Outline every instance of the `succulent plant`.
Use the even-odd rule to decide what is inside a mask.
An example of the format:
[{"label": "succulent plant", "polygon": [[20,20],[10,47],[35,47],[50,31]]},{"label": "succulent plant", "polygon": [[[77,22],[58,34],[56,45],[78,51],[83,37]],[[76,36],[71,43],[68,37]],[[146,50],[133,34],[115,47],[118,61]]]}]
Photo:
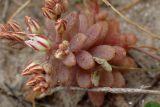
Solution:
[{"label": "succulent plant", "polygon": [[[34,61],[28,65],[22,73],[23,76],[30,76],[30,78],[26,85],[31,87],[33,91],[37,91],[41,93],[44,93],[55,87],[60,86],[78,86],[83,88],[104,87],[125,87],[125,79],[123,75],[124,71],[112,67],[112,65],[123,67],[135,67],[136,65],[133,59],[127,54],[130,49],[130,47],[135,45],[137,41],[136,35],[132,33],[127,33],[121,32],[120,27],[119,21],[113,18],[109,18],[107,11],[100,8],[96,0],[84,0],[84,5],[79,5],[76,11],[69,12],[68,14],[61,17],[63,13],[67,11],[68,5],[68,0],[45,0],[45,3],[42,9],[44,15],[48,18],[46,21],[46,27],[47,33],[43,33],[42,29],[36,20],[28,16],[25,17],[28,32],[22,31],[21,27],[15,22],[10,22],[6,24],[0,25],[0,38],[10,40],[10,42],[15,42],[22,45],[26,47],[28,46],[32,48],[37,51],[46,53],[44,57],[46,60],[36,59],[39,61]],[[99,106],[103,104],[105,93],[101,92],[88,92],[89,97],[94,105]]]}]

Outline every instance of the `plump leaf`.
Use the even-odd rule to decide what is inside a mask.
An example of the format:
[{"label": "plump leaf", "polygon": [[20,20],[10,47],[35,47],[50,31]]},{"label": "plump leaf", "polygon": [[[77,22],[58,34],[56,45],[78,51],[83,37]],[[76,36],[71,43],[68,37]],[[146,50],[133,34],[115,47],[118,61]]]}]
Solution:
[{"label": "plump leaf", "polygon": [[64,58],[62,62],[63,62],[63,64],[69,67],[75,66],[76,64],[76,60],[75,56],[72,52],[70,53]]},{"label": "plump leaf", "polygon": [[99,8],[98,1],[96,0],[84,0],[83,2],[85,6],[89,11],[90,12],[95,14],[99,12]]},{"label": "plump leaf", "polygon": [[121,62],[123,62],[123,60],[126,56],[126,50],[123,48],[119,46],[113,46],[114,50],[115,48],[116,54],[115,52],[115,57],[113,58],[112,59],[110,62],[115,65],[120,65]]},{"label": "plump leaf", "polygon": [[104,45],[100,45],[96,47],[95,46],[92,50],[91,48],[91,52],[90,50],[91,54],[95,57],[98,57],[106,60],[107,61],[111,60],[115,55],[115,50],[112,46]]},{"label": "plump leaf", "polygon": [[105,93],[103,92],[88,92],[88,95],[90,99],[94,106],[98,107],[102,106],[104,101],[105,95]]},{"label": "plump leaf", "polygon": [[87,30],[89,26],[88,19],[86,15],[82,14],[80,14],[79,17],[79,32],[82,33],[86,33]]},{"label": "plump leaf", "polygon": [[56,42],[56,36],[55,23],[52,21],[46,18],[45,23],[46,29],[48,33],[48,37],[52,40],[53,44]]},{"label": "plump leaf", "polygon": [[106,20],[108,15],[108,11],[106,10],[101,10],[96,16],[96,21],[102,21]]},{"label": "plump leaf", "polygon": [[108,71],[109,72],[113,71],[112,70],[112,66],[104,59],[96,57],[94,57],[94,60],[104,68],[104,70]]},{"label": "plump leaf", "polygon": [[60,64],[57,72],[58,79],[58,83],[61,85],[71,85],[73,78],[75,77],[74,72],[75,71],[70,70],[72,69],[65,66],[62,64]]},{"label": "plump leaf", "polygon": [[87,39],[84,45],[85,47],[83,48],[87,49],[94,45],[97,41],[99,38],[99,36],[101,32],[102,26],[99,24],[95,24],[93,25],[88,29],[86,34],[87,38]]},{"label": "plump leaf", "polygon": [[107,32],[108,37],[110,37],[114,35],[120,34],[120,23],[115,19],[111,19],[113,20],[109,20],[108,23],[109,24],[108,29],[108,34]]},{"label": "plump leaf", "polygon": [[77,73],[76,78],[78,85],[82,88],[88,88],[92,87],[91,76],[91,74],[90,73],[86,73],[86,72],[82,70],[78,70]]},{"label": "plump leaf", "polygon": [[114,80],[113,87],[120,88],[125,86],[125,80],[122,74],[118,71],[114,71],[112,72],[113,74]]},{"label": "plump leaf", "polygon": [[133,59],[133,58],[126,56],[120,64],[121,66],[131,68],[137,67],[137,66],[134,60]]},{"label": "plump leaf", "polygon": [[67,38],[68,40],[72,37],[77,33],[79,28],[78,29],[79,25],[79,22],[78,17],[79,17],[77,12],[71,12],[71,13],[67,15],[64,19],[64,21],[65,19],[67,23],[65,35],[66,36],[66,40]]},{"label": "plump leaf", "polygon": [[135,34],[131,33],[128,33],[123,35],[126,37],[126,45],[131,46],[135,45],[137,41],[137,38]]},{"label": "plump leaf", "polygon": [[114,78],[112,72],[101,71],[100,74],[101,78],[100,76],[100,82],[99,86],[106,87],[112,87],[114,82]]},{"label": "plump leaf", "polygon": [[97,23],[102,27],[102,28],[99,36],[95,44],[96,45],[103,44],[105,40],[106,34],[107,36],[108,28],[108,23],[105,21],[101,21]]},{"label": "plump leaf", "polygon": [[87,36],[81,33],[79,33],[77,34],[71,38],[70,44],[70,48],[72,52],[77,52],[81,50],[85,45],[84,44],[87,39]]},{"label": "plump leaf", "polygon": [[95,62],[92,56],[89,52],[82,50],[84,51],[80,51],[76,56],[77,64],[82,68],[86,70],[93,68],[95,66]]}]

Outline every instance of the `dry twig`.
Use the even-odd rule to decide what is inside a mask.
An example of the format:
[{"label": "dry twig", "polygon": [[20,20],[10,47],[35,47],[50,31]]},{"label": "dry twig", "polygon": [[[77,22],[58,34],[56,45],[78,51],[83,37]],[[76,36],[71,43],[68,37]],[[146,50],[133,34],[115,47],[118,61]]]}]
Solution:
[{"label": "dry twig", "polygon": [[121,17],[129,23],[135,26],[149,35],[146,36],[153,38],[158,39],[160,39],[160,36],[158,36],[148,30],[142,26],[141,26],[127,17],[125,16],[119,11],[109,2],[107,1],[109,0],[102,0],[106,5],[111,7],[111,9],[115,12]]},{"label": "dry twig", "polygon": [[[151,89],[156,86],[157,86],[158,83],[160,79],[160,74],[159,74],[154,77],[150,87],[146,88],[148,89]],[[141,100],[142,102],[142,98],[143,99],[147,96],[143,94],[141,95],[137,98],[133,104],[133,106],[131,107],[137,107],[137,105],[138,105]]]},{"label": "dry twig", "polygon": [[28,0],[16,10],[9,19],[8,21],[10,21],[20,12],[32,1],[30,0]]},{"label": "dry twig", "polygon": [[141,1],[143,0],[133,0],[133,1],[122,8],[121,7],[120,11],[127,11],[136,5]]},{"label": "dry twig", "polygon": [[119,93],[124,94],[129,93],[132,94],[136,94],[134,93],[141,94],[153,94],[160,95],[160,91],[156,90],[149,90],[134,88],[114,88],[106,87],[94,88],[88,89],[77,87],[63,87],[59,86],[61,87],[57,87],[52,90],[51,89],[51,93],[52,93],[63,90],[68,90],[83,91],[87,91],[102,92],[107,92],[117,94],[121,94]]},{"label": "dry twig", "polygon": [[7,9],[8,11],[9,0],[5,0],[4,5],[3,11],[2,14],[2,20],[5,21],[6,21],[5,18],[6,20]]}]

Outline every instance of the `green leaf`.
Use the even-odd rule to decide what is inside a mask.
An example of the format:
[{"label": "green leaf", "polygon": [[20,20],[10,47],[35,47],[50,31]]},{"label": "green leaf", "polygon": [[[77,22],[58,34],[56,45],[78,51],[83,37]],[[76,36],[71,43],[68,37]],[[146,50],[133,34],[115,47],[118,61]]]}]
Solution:
[{"label": "green leaf", "polygon": [[112,66],[104,59],[96,57],[93,57],[96,62],[101,65],[104,69],[105,70],[109,72],[113,71],[112,70]]},{"label": "green leaf", "polygon": [[147,103],[146,103],[144,107],[160,107],[160,103],[151,101]]},{"label": "green leaf", "polygon": [[75,0],[75,3],[82,3],[84,1],[80,0]]}]

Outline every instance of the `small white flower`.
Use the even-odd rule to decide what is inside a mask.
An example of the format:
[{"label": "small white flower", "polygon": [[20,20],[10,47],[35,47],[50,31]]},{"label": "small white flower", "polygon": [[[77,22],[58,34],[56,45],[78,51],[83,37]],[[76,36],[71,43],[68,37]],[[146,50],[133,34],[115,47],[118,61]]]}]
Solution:
[{"label": "small white flower", "polygon": [[51,42],[50,41],[47,37],[40,35],[35,34],[31,34],[29,35],[28,36],[29,40],[25,41],[26,45],[27,45],[32,48],[33,48],[38,51],[46,51],[50,50],[51,46]]}]

